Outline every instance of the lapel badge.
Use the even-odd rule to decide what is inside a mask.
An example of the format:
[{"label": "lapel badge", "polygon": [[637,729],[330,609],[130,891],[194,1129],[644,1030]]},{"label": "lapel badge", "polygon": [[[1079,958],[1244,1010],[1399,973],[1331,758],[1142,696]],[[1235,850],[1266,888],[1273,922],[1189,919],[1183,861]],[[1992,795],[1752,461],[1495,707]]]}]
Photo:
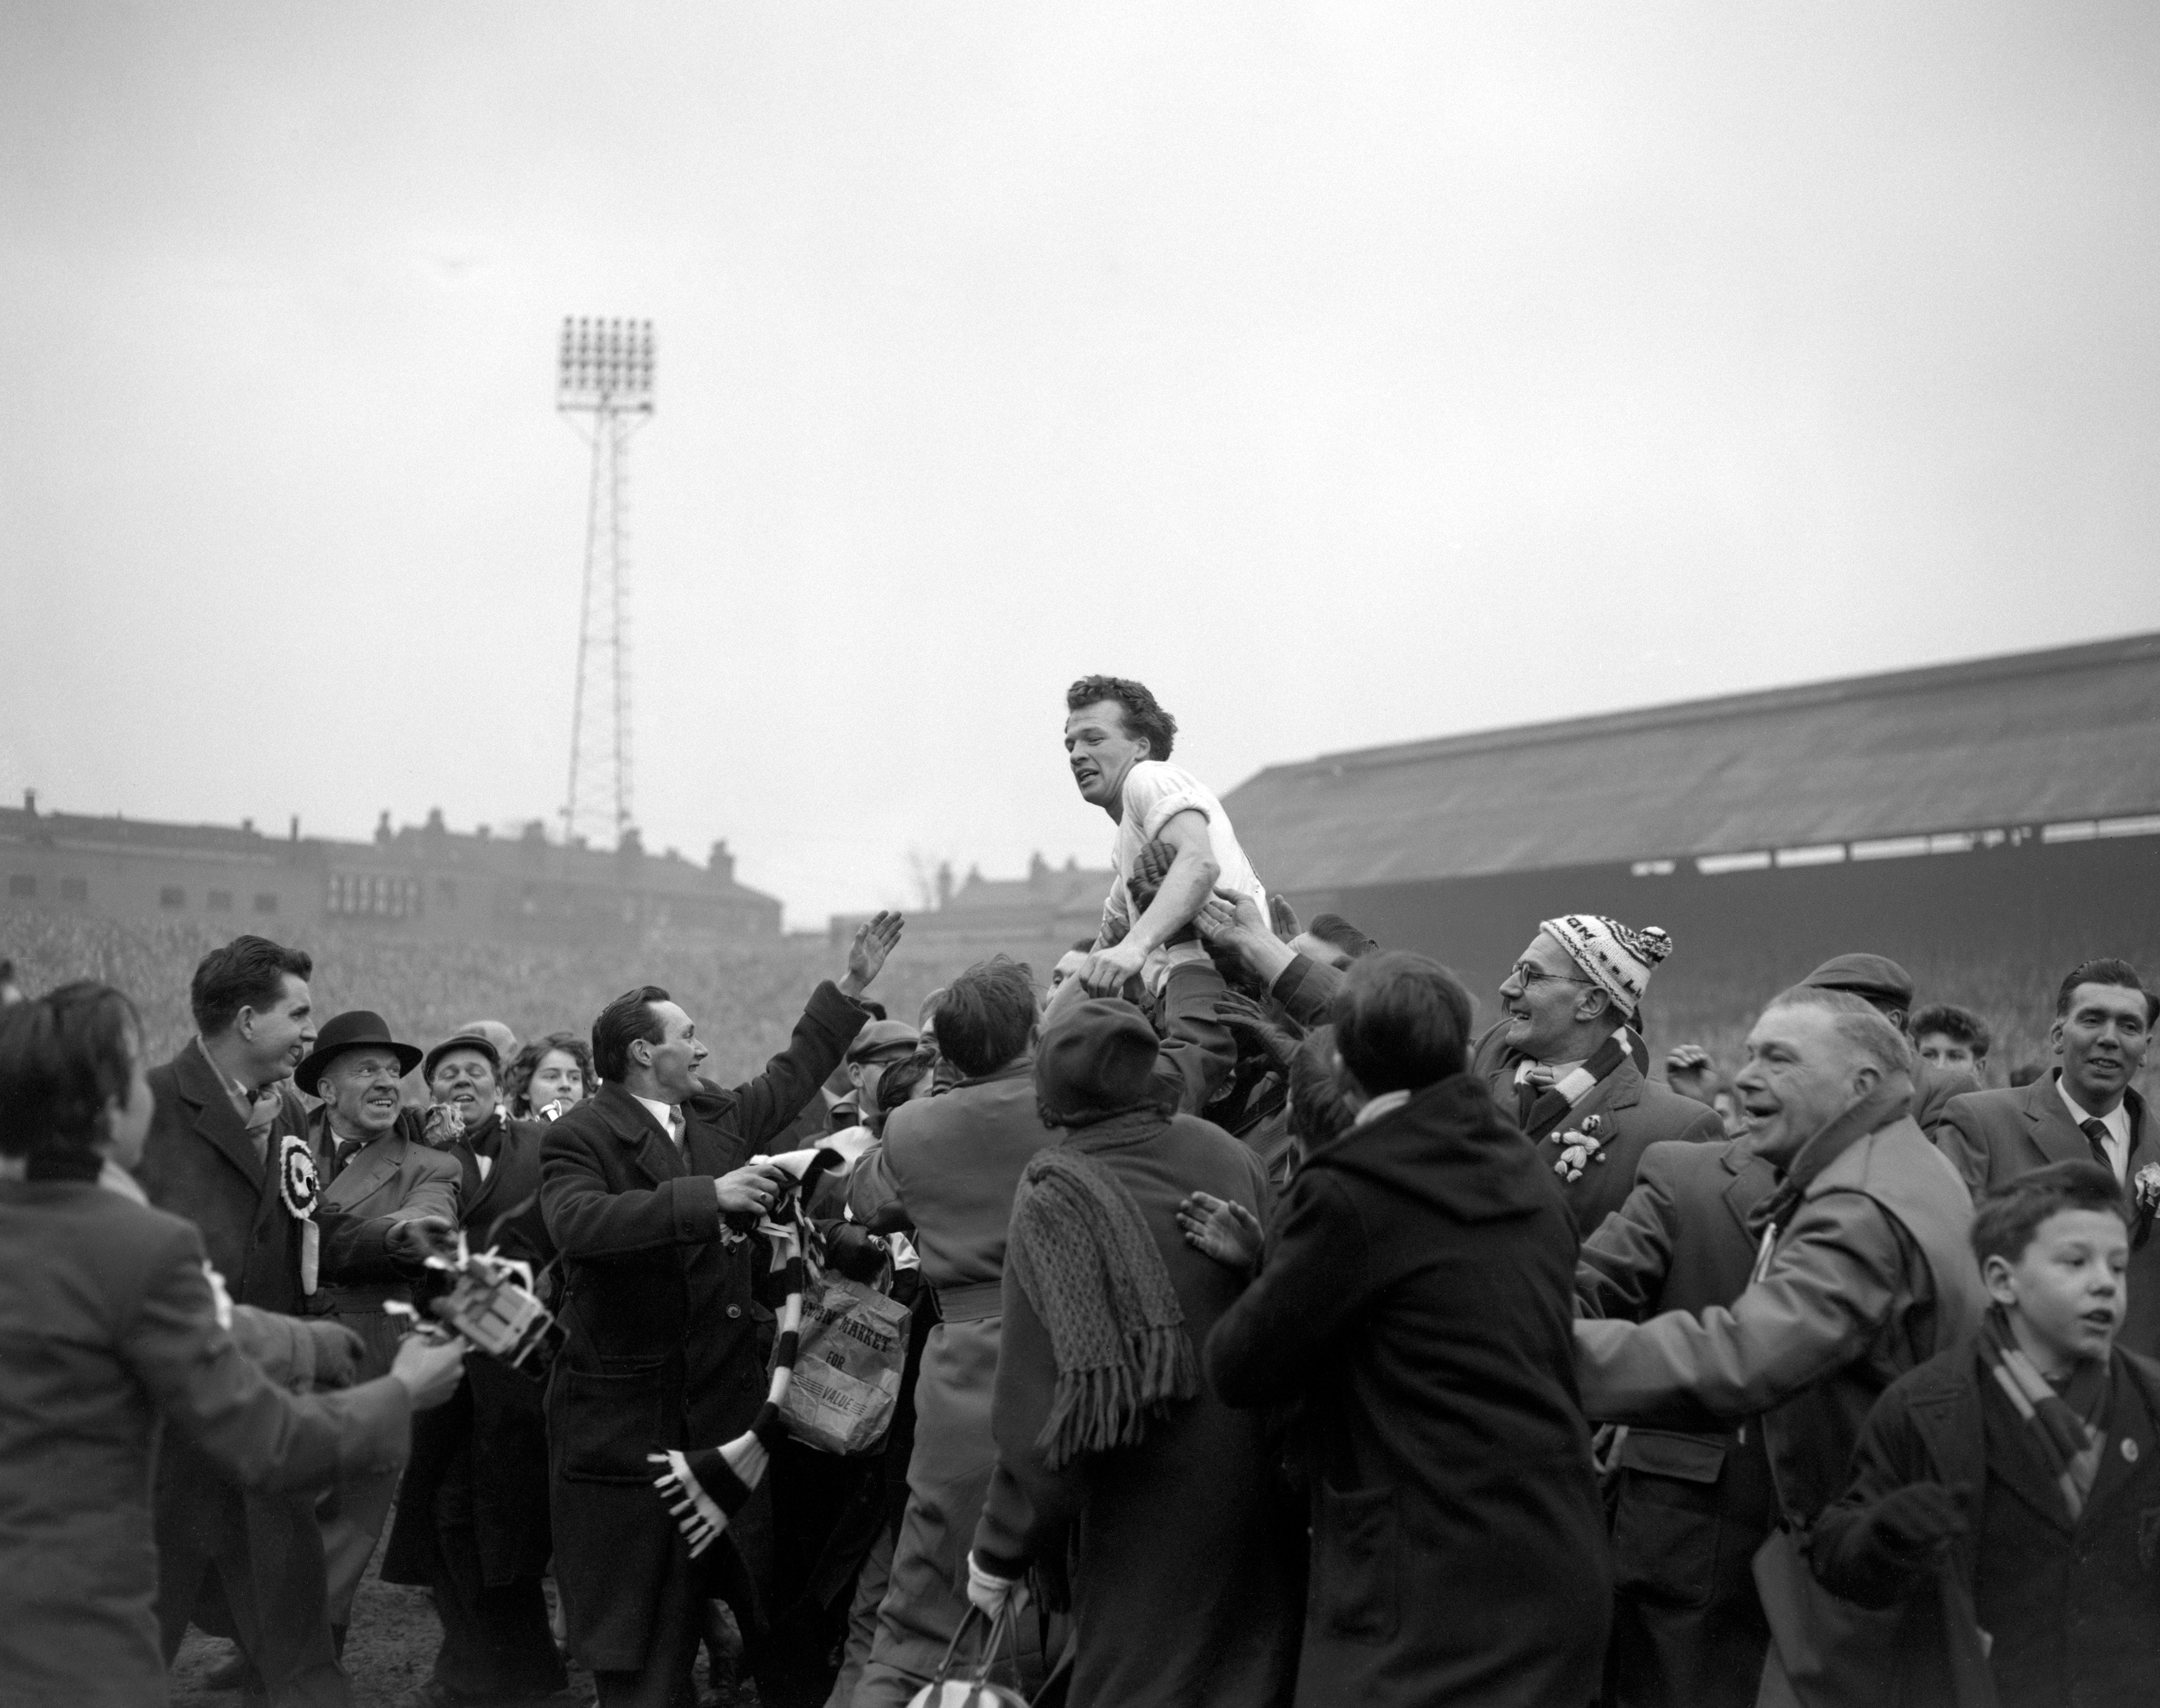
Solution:
[{"label": "lapel badge", "polygon": [[2139,1451],[2136,1441],[2126,1436],[2121,1440],[2121,1455],[2126,1462],[2133,1464],[2138,1460]]}]

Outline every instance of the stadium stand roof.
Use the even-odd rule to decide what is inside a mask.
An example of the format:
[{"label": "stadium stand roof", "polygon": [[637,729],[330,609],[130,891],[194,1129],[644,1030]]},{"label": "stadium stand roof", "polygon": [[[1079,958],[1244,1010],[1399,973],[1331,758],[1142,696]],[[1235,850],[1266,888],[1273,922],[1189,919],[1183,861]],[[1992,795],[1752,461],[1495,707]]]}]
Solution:
[{"label": "stadium stand roof", "polygon": [[1264,882],[1286,890],[1353,887],[1648,859],[1810,849],[1983,827],[2109,826],[2160,812],[2160,632],[2105,641],[1353,751],[1265,769],[1232,792],[1224,802]]}]

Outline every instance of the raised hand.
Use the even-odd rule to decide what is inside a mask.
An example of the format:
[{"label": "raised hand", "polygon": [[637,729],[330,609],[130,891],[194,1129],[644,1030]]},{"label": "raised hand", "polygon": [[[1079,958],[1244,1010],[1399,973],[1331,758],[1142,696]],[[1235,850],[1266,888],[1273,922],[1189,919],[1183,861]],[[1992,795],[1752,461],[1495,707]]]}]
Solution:
[{"label": "raised hand", "polygon": [[875,978],[902,934],[904,916],[895,911],[881,911],[857,929],[849,953],[847,973],[839,985],[842,993],[851,997],[859,996]]},{"label": "raised hand", "polygon": [[1240,1203],[1196,1191],[1181,1202],[1175,1215],[1186,1243],[1212,1260],[1248,1275],[1257,1271],[1264,1243],[1264,1232],[1254,1214]]}]

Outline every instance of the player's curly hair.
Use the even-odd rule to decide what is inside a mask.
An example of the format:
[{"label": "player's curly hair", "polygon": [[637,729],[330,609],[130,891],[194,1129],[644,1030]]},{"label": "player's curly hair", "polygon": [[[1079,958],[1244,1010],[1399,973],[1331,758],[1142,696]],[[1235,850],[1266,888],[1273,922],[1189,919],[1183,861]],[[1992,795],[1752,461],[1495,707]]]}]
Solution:
[{"label": "player's curly hair", "polygon": [[1114,701],[1122,708],[1124,731],[1129,737],[1145,737],[1150,744],[1149,758],[1160,761],[1170,759],[1177,728],[1176,719],[1160,706],[1150,691],[1137,680],[1092,674],[1078,680],[1067,690],[1067,711],[1076,711],[1103,701]]}]

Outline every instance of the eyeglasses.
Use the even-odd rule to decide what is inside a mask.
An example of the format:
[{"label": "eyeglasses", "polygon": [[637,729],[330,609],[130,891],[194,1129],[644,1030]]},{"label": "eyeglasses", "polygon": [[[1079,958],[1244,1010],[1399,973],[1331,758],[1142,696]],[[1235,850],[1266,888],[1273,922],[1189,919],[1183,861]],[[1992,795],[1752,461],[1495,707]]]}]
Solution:
[{"label": "eyeglasses", "polygon": [[1527,989],[1541,981],[1565,982],[1587,985],[1594,982],[1588,979],[1554,973],[1524,960],[1515,963],[1511,969],[1511,977]]}]

